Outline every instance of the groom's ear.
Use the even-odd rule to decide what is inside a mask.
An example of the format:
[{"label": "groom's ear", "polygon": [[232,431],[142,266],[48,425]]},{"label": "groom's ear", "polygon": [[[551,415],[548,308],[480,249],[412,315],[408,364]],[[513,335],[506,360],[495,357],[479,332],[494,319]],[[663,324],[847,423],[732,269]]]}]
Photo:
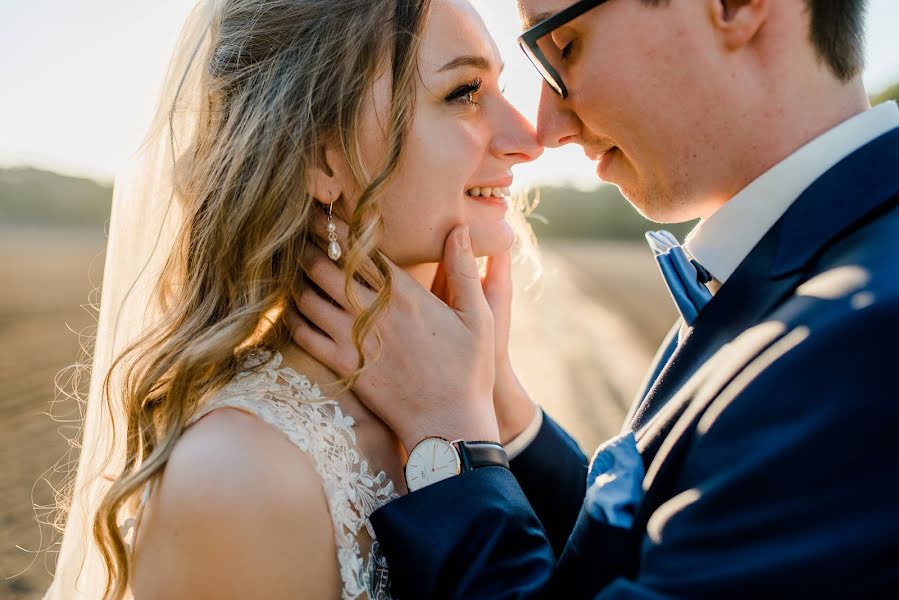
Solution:
[{"label": "groom's ear", "polygon": [[719,33],[726,48],[735,50],[749,44],[756,36],[768,18],[770,10],[770,0],[707,0],[710,6],[710,16],[715,27]]},{"label": "groom's ear", "polygon": [[341,176],[344,170],[341,166],[342,155],[338,150],[335,143],[329,140],[320,148],[315,165],[310,168],[306,174],[306,193],[326,205],[335,201],[342,195],[344,183]]}]

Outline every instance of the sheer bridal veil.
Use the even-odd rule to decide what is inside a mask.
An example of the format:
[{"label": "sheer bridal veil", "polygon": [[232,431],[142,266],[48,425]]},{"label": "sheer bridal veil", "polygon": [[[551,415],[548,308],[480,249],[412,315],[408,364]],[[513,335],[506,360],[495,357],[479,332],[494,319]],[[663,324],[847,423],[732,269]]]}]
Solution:
[{"label": "sheer bridal veil", "polygon": [[104,397],[104,380],[116,357],[141,337],[162,313],[157,288],[162,270],[173,246],[183,216],[178,202],[179,184],[190,176],[193,142],[204,111],[199,86],[209,54],[212,8],[209,1],[199,1],[185,24],[172,59],[156,116],[142,146],[115,179],[112,209],[102,284],[100,308],[87,402],[83,415],[81,448],[71,499],[53,581],[44,599],[100,599],[106,586],[106,567],[92,534],[93,519],[100,502],[124,466],[125,426],[121,394],[121,373],[112,373],[108,403]]}]

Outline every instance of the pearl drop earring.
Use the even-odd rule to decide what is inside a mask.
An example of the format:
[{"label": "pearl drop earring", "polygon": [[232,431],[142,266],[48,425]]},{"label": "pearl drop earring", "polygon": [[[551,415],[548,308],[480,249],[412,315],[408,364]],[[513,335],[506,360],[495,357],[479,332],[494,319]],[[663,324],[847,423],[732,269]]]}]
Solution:
[{"label": "pearl drop earring", "polygon": [[336,232],[336,225],[333,221],[333,206],[334,202],[332,201],[329,205],[328,220],[327,228],[329,241],[328,250],[328,254],[331,259],[336,262],[342,256],[342,250],[338,242],[338,238]]}]

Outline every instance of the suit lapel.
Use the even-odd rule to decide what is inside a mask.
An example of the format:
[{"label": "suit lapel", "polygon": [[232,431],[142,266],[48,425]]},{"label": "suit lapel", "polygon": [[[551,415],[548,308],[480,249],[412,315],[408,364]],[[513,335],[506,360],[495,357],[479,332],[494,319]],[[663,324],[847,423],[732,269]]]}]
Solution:
[{"label": "suit lapel", "polygon": [[659,377],[661,372],[664,368],[677,348],[679,331],[684,322],[681,317],[669,331],[652,361],[648,375],[640,385],[639,392],[632,403],[624,421],[623,433],[631,429],[630,425],[647,395]]}]

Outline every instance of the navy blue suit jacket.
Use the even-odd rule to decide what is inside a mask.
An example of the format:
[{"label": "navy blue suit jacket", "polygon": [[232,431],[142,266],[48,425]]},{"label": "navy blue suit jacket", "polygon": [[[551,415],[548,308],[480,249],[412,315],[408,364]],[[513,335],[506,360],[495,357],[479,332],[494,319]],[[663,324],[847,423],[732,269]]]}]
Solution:
[{"label": "navy blue suit jacket", "polygon": [[816,181],[788,210],[708,304],[677,347],[673,342],[676,327],[658,356],[643,394],[628,419],[645,464],[644,496],[632,529],[615,528],[597,521],[581,508],[586,488],[586,460],[576,444],[549,418],[535,441],[508,469],[484,468],[438,483],[389,503],[371,517],[399,598],[642,598],[899,597],[899,132],[897,128],[855,152]]}]

